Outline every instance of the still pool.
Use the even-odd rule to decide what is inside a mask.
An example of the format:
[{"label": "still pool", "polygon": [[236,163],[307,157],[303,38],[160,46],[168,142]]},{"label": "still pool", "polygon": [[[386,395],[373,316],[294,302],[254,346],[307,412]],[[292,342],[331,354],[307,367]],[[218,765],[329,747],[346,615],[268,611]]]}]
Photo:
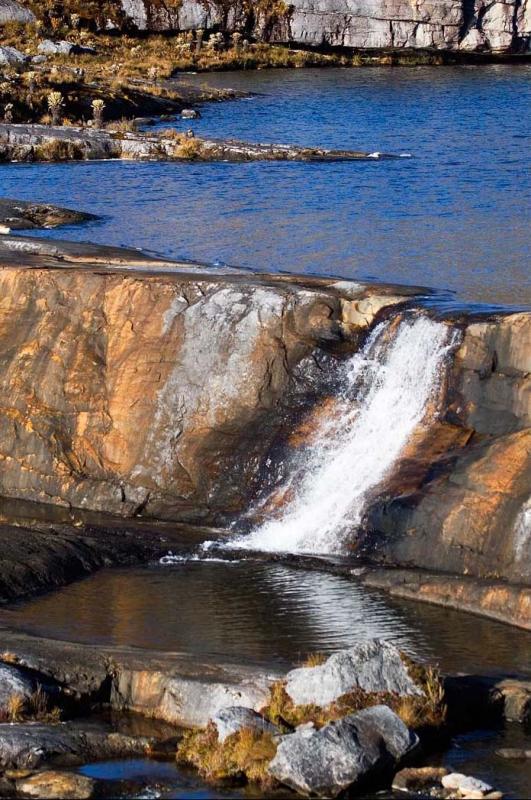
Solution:
[{"label": "still pool", "polygon": [[55,592],[19,604],[1,612],[0,621],[18,629],[62,640],[186,653],[205,659],[287,668],[304,660],[311,652],[330,653],[373,637],[387,638],[415,658],[438,663],[444,672],[470,671],[474,673],[531,674],[531,633],[466,613],[395,599],[346,577],[252,559],[237,561],[223,560],[185,561],[177,566],[104,570]]}]

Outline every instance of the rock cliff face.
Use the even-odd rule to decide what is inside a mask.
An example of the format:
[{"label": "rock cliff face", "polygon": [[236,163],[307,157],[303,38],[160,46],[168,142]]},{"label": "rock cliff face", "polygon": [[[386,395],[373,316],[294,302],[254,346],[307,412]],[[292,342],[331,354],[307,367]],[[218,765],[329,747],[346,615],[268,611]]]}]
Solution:
[{"label": "rock cliff face", "polygon": [[183,0],[178,4],[148,0],[120,0],[125,15],[141,30],[159,30],[222,29],[228,31],[243,30],[265,41],[316,47],[332,47],[382,50],[432,48],[440,50],[479,52],[483,51],[520,53],[529,51],[531,39],[531,3],[527,0],[516,0],[488,2],[484,0],[426,0],[420,3],[409,0],[296,0],[292,3],[264,2],[252,4],[237,0],[227,3],[220,0]]},{"label": "rock cliff face", "polygon": [[[380,308],[408,300],[383,287],[379,291],[354,286],[354,299],[345,298],[326,281],[291,282],[287,279],[246,276],[165,265],[165,272],[154,262],[143,266],[127,264],[135,274],[118,273],[107,255],[106,269],[80,269],[50,243],[44,244],[46,256],[35,241],[11,240],[2,257],[4,265],[13,260],[32,269],[5,266],[0,271],[0,494],[130,515],[137,511],[168,518],[216,519],[216,515],[245,509],[265,453],[294,414],[321,390],[321,363],[346,335],[354,338]],[[358,308],[364,313],[356,324],[347,320]],[[97,258],[97,248],[84,256],[86,262]]]},{"label": "rock cliff face", "polygon": [[[256,513],[268,514],[291,499],[270,489],[280,486],[286,454],[296,447],[310,445],[320,418],[334,414],[338,369],[346,352],[356,351],[375,322],[400,312],[421,290],[247,273],[157,261],[129,251],[7,237],[0,242],[0,495],[119,514],[221,524],[248,510],[258,497],[269,499]],[[531,578],[531,313],[516,313],[482,318],[454,317],[450,323],[461,330],[461,338],[439,398],[441,412],[434,423],[415,434],[370,504],[360,534],[352,535],[352,548],[380,562],[528,583]]]}]

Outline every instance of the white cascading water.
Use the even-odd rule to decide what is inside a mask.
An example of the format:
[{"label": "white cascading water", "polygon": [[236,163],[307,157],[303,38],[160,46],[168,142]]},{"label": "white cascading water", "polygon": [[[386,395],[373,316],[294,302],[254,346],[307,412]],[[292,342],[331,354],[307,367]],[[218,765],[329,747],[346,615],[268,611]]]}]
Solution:
[{"label": "white cascading water", "polygon": [[345,362],[341,379],[342,387],[337,413],[323,424],[302,465],[298,465],[290,488],[293,498],[276,519],[269,520],[250,533],[231,541],[230,547],[275,552],[326,554],[342,552],[347,537],[360,523],[372,493],[388,474],[418,425],[428,419],[430,399],[435,399],[446,357],[455,342],[456,334],[448,326],[421,315],[412,315],[404,318],[393,331],[389,322],[377,326],[361,351]]}]

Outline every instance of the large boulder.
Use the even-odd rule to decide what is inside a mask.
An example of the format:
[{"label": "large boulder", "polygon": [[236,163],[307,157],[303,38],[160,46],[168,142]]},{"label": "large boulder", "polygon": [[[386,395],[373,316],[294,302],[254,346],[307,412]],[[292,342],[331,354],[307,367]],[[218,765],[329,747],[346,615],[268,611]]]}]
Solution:
[{"label": "large boulder", "polygon": [[350,786],[372,773],[382,776],[402,759],[417,743],[417,738],[391,709],[382,705],[372,707],[330,723],[318,730],[303,725],[295,733],[282,737],[275,756],[269,766],[269,771],[274,778],[298,792],[319,797],[335,797]]},{"label": "large boulder", "polygon": [[0,25],[12,22],[26,24],[36,22],[36,17],[30,10],[14,0],[0,0]]},{"label": "large boulder", "polygon": [[250,728],[261,733],[268,733],[272,735],[276,735],[280,734],[280,730],[270,722],[251,708],[240,706],[234,706],[222,709],[212,718],[212,722],[216,727],[218,735],[218,739],[221,743],[229,736],[245,728]]},{"label": "large boulder", "polygon": [[387,692],[402,695],[420,695],[421,691],[411,678],[397,648],[388,642],[375,639],[333,654],[323,665],[294,669],[287,674],[285,689],[295,705],[313,704],[325,707],[341,696],[356,689],[360,689],[366,692]]},{"label": "large boulder", "polygon": [[10,46],[0,46],[0,66],[4,66],[22,64],[26,61],[26,56],[21,52],[15,48]]}]

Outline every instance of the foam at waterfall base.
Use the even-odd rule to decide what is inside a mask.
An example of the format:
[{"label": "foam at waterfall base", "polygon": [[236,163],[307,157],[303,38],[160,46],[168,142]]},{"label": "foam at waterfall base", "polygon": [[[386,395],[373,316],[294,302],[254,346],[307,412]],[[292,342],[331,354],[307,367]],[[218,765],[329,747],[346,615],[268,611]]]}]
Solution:
[{"label": "foam at waterfall base", "polygon": [[323,554],[342,553],[347,538],[360,523],[374,491],[390,472],[417,426],[430,423],[429,400],[435,399],[443,374],[446,358],[456,341],[457,333],[446,324],[432,320],[427,316],[413,313],[406,316],[396,325],[392,320],[378,325],[369,337],[362,350],[348,359],[342,367],[340,403],[337,413],[321,425],[316,440],[291,471],[296,474],[294,497],[277,517],[268,520],[249,533],[230,541],[230,548],[256,551]]}]

